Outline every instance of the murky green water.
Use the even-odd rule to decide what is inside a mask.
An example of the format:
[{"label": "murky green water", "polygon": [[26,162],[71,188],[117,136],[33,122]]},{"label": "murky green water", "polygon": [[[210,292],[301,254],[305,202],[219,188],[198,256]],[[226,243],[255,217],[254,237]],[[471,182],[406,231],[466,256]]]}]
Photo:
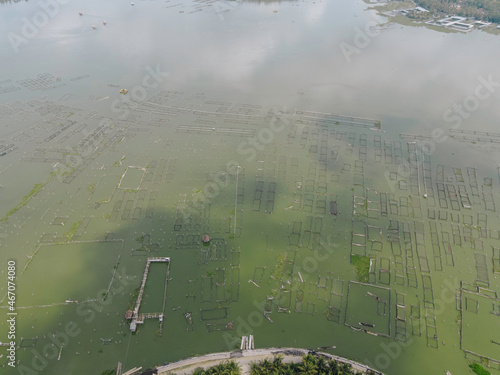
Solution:
[{"label": "murky green water", "polygon": [[[337,346],[329,352],[362,362],[389,374],[468,374],[468,359],[481,361],[497,374],[500,358],[499,305],[500,239],[498,228],[499,171],[498,85],[483,82],[499,80],[497,38],[486,33],[448,34],[384,23],[361,2],[292,1],[288,2],[144,2],[72,2],[45,11],[36,1],[1,4],[0,137],[0,159],[0,216],[9,218],[0,224],[1,268],[1,298],[7,293],[7,260],[17,261],[17,369],[7,367],[7,348],[0,346],[0,362],[6,374],[97,374],[122,362],[125,368],[152,366],[199,354],[236,349],[242,335],[254,334],[256,347],[291,346],[310,348]],[[171,257],[170,267],[152,263],[139,313],[164,313],[165,320],[147,319],[133,335],[123,317],[127,309],[133,308],[148,257]],[[368,283],[358,284],[351,254],[371,257]],[[1,302],[0,341],[7,341],[7,299]],[[39,25],[26,35],[24,18]],[[361,41],[358,30],[368,30],[370,36]],[[205,233],[212,237],[209,245],[200,241]]]}]

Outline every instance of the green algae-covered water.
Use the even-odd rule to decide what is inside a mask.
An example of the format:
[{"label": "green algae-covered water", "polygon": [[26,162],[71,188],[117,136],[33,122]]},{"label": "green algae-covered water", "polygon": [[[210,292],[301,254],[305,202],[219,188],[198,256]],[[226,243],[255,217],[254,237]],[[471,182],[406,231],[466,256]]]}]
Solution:
[{"label": "green algae-covered water", "polygon": [[[1,3],[0,138],[0,275],[0,342],[9,342],[8,261],[16,263],[14,368],[9,365],[9,346],[0,346],[2,374],[99,374],[122,363],[124,369],[150,367],[196,355],[239,348],[242,335],[254,334],[256,347],[286,346],[325,350],[366,364],[388,374],[467,374],[472,360],[498,374],[500,359],[500,278],[499,191],[498,62],[497,38],[486,33],[442,34],[431,30],[386,24],[361,2],[292,1],[272,2],[181,1],[35,2]],[[145,320],[133,334],[124,313],[134,308],[148,258],[170,257],[170,263],[151,263],[139,311]]]}]

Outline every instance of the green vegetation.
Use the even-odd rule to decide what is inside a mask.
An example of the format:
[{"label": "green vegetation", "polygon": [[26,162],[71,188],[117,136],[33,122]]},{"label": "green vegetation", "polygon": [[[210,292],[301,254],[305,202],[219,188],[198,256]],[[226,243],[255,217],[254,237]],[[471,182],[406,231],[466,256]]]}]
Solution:
[{"label": "green vegetation", "polygon": [[369,274],[370,258],[366,256],[360,256],[354,255],[351,257],[351,261],[353,265],[356,269],[356,273],[357,279],[360,282],[367,283],[369,280]]},{"label": "green vegetation", "polygon": [[468,366],[472,369],[475,374],[480,375],[491,375],[491,373],[483,368],[482,366],[477,363],[473,363]]},{"label": "green vegetation", "polygon": [[194,370],[193,375],[210,375],[214,374],[235,375],[240,375],[240,369],[238,365],[233,361],[226,361],[214,366],[209,368],[205,370],[203,368],[199,367]]},{"label": "green vegetation", "polygon": [[497,28],[495,24],[494,24],[487,27],[483,28],[484,31],[490,34],[496,35],[500,35],[500,29]]},{"label": "green vegetation", "polygon": [[14,214],[20,209],[25,206],[28,201],[33,197],[37,195],[44,187],[44,186],[52,180],[57,174],[58,173],[52,172],[48,180],[44,182],[36,184],[34,186],[30,192],[25,196],[23,198],[19,204],[7,213],[4,217],[0,219],[0,222],[6,222],[10,216]]},{"label": "green vegetation", "polygon": [[[342,363],[332,360],[327,360],[320,356],[318,357],[308,354],[303,357],[301,362],[295,363],[283,363],[282,356],[275,356],[272,362],[266,359],[258,363],[251,363],[250,375],[273,374],[294,374],[327,375],[345,375],[358,374],[352,370],[350,364]],[[371,370],[368,374],[374,374]]]},{"label": "green vegetation", "polygon": [[[391,17],[391,21],[404,25],[417,26],[424,26],[427,28],[439,31],[452,33],[456,31],[436,26],[420,23],[433,18],[442,18],[446,16],[455,15],[496,23],[500,23],[500,0],[415,0],[415,2],[409,1],[402,1],[383,3],[368,9],[374,9],[380,12],[384,12],[412,8],[417,5],[427,9],[430,12],[410,11],[407,16],[399,16]],[[483,29],[486,31],[496,35],[500,34],[495,25]],[[366,3],[371,4],[369,0],[365,0]]]},{"label": "green vegetation", "polygon": [[69,241],[70,241],[80,225],[82,221],[81,220],[76,222],[75,222],[70,230],[64,234],[64,237],[66,237],[68,242]]},{"label": "green vegetation", "polygon": [[141,236],[136,238],[135,241],[136,241],[142,246],[139,248],[135,250],[137,251],[145,251],[149,252],[150,248],[150,247],[149,243],[144,243],[146,238],[145,235],[141,235]]},{"label": "green vegetation", "polygon": [[277,260],[273,274],[273,278],[276,280],[280,280],[282,277],[283,272],[285,267],[286,253],[283,253],[278,255]]},{"label": "green vegetation", "polygon": [[141,288],[139,287],[137,287],[131,294],[129,305],[129,310],[133,310],[135,306]]},{"label": "green vegetation", "polygon": [[125,155],[123,155],[121,159],[117,161],[115,161],[113,165],[114,167],[118,167],[122,165],[122,163],[125,159]]},{"label": "green vegetation", "polygon": [[480,20],[488,21],[498,23],[500,23],[500,0],[415,0],[416,4],[429,10],[432,14],[441,15],[455,15],[474,18]]},{"label": "green vegetation", "polygon": [[70,168],[71,164],[67,163],[66,166],[70,169],[65,170],[62,172],[62,176],[65,177],[70,176],[74,171],[75,173],[76,168]]}]

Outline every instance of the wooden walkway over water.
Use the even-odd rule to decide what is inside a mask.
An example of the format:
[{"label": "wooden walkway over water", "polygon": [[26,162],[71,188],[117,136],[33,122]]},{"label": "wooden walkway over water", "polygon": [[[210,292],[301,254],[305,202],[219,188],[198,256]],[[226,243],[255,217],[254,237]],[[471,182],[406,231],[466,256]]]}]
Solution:
[{"label": "wooden walkway over water", "polygon": [[[154,257],[149,259],[148,257],[144,272],[140,289],[132,315],[132,320],[130,324],[130,331],[135,332],[138,324],[143,324],[145,319],[155,318],[159,319],[161,324],[163,322],[164,312],[139,314],[140,305],[141,305],[145,287],[151,263],[168,263],[168,268],[170,265],[170,257]],[[165,295],[164,298],[163,309],[165,305]],[[169,272],[167,268],[167,277]]]}]

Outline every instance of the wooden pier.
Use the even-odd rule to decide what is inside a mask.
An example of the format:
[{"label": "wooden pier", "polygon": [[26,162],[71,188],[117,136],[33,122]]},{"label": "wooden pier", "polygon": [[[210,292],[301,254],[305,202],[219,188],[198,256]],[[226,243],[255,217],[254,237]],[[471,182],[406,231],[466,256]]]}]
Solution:
[{"label": "wooden pier", "polygon": [[143,321],[146,319],[158,319],[161,321],[163,320],[164,314],[162,313],[143,313],[145,314],[141,314],[137,315],[136,322],[137,324],[141,324],[145,322]]},{"label": "wooden pier", "polygon": [[61,345],[58,356],[58,360],[57,358],[58,362],[61,358],[62,353],[64,346],[65,345]]},{"label": "wooden pier", "polygon": [[137,367],[135,368],[134,368],[122,374],[123,375],[133,375],[137,373],[141,370],[142,370],[142,367]]},{"label": "wooden pier", "polygon": [[247,340],[247,336],[242,336],[241,340],[240,349],[240,350],[244,350],[247,349],[248,344]]},{"label": "wooden pier", "polygon": [[[163,312],[159,313],[148,313],[139,315],[139,311],[149,271],[151,263],[167,263],[170,265],[170,257],[154,257],[152,258],[148,258],[144,272],[140,289],[133,312],[132,313],[130,327],[130,331],[135,332],[138,324],[143,324],[145,319],[158,318],[161,325],[163,321],[164,314]],[[163,305],[165,305],[165,300]],[[167,274],[168,276],[168,269]]]},{"label": "wooden pier", "polygon": [[250,336],[242,336],[241,341],[240,350],[253,350],[254,348],[254,339],[253,335],[248,335]]}]

